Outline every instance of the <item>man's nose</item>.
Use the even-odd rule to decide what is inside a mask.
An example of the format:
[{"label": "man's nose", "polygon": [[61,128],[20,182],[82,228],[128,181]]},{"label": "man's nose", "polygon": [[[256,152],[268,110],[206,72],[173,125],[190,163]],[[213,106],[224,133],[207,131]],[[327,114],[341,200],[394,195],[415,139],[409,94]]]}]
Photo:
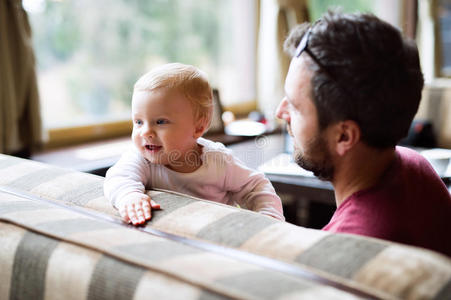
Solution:
[{"label": "man's nose", "polygon": [[277,118],[287,121],[288,121],[288,113],[286,109],[287,103],[287,101],[285,97],[279,104],[277,108],[276,113]]}]

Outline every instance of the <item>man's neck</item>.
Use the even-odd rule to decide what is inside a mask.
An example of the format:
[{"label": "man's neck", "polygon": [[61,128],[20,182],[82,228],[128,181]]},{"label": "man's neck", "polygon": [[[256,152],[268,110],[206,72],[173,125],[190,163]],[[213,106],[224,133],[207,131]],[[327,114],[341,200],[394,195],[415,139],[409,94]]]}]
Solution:
[{"label": "man's neck", "polygon": [[388,169],[395,158],[395,149],[393,148],[385,149],[381,150],[369,147],[361,143],[343,157],[340,158],[335,167],[334,178],[332,182],[335,192],[335,196],[337,207],[346,199],[354,193],[367,189],[377,184],[384,172]]}]

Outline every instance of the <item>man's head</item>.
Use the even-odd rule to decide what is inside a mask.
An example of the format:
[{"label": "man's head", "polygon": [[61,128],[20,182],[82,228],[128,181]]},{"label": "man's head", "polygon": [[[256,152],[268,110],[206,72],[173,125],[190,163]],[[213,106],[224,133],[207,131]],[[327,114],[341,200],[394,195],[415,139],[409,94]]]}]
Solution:
[{"label": "man's head", "polygon": [[[362,132],[362,141],[373,147],[382,148],[395,146],[407,133],[411,122],[418,108],[423,86],[423,77],[420,66],[418,52],[414,42],[403,38],[401,34],[396,28],[372,15],[364,14],[341,14],[329,12],[318,22],[310,26],[303,24],[293,30],[285,43],[286,51],[293,55],[296,48],[307,29],[311,29],[307,48],[313,54],[314,58],[307,53],[301,54],[306,57],[309,66],[313,73],[312,82],[312,96],[319,115],[320,128],[323,129],[335,122],[348,119],[356,121]],[[321,67],[315,60],[320,61]]]},{"label": "man's head", "polygon": [[[329,12],[314,24],[301,24],[292,31],[285,42],[285,48],[293,57],[285,86],[287,96],[281,104],[278,113],[279,117],[286,119],[289,105],[292,105],[294,115],[296,103],[289,104],[288,98],[299,99],[299,93],[312,102],[317,114],[316,132],[311,133],[311,138],[325,138],[326,131],[333,125],[354,125],[358,130],[356,138],[368,146],[381,149],[393,147],[407,134],[411,122],[418,108],[423,84],[423,77],[419,62],[418,52],[414,43],[403,38],[397,29],[372,15],[364,14],[344,14]],[[299,146],[306,145],[300,136],[293,132],[295,139],[301,139]],[[304,76],[308,77],[303,87],[298,83]],[[289,124],[294,132],[293,124]],[[305,87],[309,91],[302,91]]]}]

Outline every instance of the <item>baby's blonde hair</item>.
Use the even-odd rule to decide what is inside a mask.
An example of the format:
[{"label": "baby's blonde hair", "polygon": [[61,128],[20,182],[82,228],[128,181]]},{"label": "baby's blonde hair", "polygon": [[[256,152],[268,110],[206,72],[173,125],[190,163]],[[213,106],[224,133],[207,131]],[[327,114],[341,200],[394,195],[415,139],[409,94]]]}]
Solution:
[{"label": "baby's blonde hair", "polygon": [[213,106],[212,95],[212,90],[209,84],[205,73],[193,66],[179,63],[170,63],[158,67],[141,76],[134,86],[134,91],[146,91],[150,92],[159,89],[177,89],[190,101],[193,108],[194,116],[195,120],[199,120],[204,119],[206,126],[204,131],[206,131],[210,125],[212,117]]}]

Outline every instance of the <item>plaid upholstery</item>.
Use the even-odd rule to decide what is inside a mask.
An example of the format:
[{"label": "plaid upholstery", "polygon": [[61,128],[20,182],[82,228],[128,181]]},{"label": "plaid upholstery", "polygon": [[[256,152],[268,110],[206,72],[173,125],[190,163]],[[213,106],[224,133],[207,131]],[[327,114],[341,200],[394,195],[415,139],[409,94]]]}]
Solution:
[{"label": "plaid upholstery", "polygon": [[[2,272],[0,284],[0,299],[16,294],[25,298],[23,286],[29,286],[45,299],[77,289],[80,298],[111,299],[117,297],[125,299],[141,296],[155,296],[156,290],[165,298],[215,298],[220,297],[291,299],[310,296],[317,298],[351,298],[355,296],[323,284],[265,268],[154,236],[62,208],[6,194],[0,193],[0,237],[0,268]],[[431,251],[359,236],[329,233],[295,226],[253,212],[173,193],[150,190],[151,197],[162,206],[162,211],[154,211],[149,227],[195,240],[200,240],[276,259],[315,273],[324,278],[356,288],[381,298],[424,299],[443,299],[451,297],[451,259]],[[102,194],[103,177],[61,169],[39,163],[0,155],[0,186],[27,192],[60,203],[80,207],[120,219]],[[28,274],[31,268],[34,274]]]}]

